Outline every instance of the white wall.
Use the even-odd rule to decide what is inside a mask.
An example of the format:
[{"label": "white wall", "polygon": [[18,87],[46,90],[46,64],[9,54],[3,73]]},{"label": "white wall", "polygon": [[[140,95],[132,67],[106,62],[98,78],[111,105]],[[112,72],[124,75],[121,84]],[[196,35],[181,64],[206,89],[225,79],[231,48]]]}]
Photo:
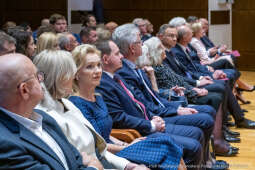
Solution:
[{"label": "white wall", "polygon": [[[216,44],[214,45],[226,44],[230,50],[231,48],[232,50],[232,4],[230,3],[220,3],[218,2],[223,0],[208,0],[208,12],[209,30],[209,38]],[[210,19],[211,21],[211,14],[210,16],[211,11],[230,11],[230,24],[215,25],[211,25]]]}]

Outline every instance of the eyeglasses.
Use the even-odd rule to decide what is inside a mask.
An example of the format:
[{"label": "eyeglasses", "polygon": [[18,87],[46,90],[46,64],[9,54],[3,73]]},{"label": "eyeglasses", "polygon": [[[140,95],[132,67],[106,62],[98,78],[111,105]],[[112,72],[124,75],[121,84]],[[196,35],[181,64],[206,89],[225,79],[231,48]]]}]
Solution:
[{"label": "eyeglasses", "polygon": [[24,83],[34,78],[37,78],[38,82],[40,83],[44,81],[45,74],[43,73],[45,72],[40,71],[39,70],[36,74],[31,77],[28,78],[24,80],[17,85],[17,88],[19,88],[22,82],[23,83]]}]

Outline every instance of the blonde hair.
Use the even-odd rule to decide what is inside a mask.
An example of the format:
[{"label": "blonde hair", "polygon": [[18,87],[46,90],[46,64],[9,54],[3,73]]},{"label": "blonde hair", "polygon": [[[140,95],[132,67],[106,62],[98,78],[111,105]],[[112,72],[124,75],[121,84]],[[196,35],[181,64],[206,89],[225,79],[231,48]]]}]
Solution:
[{"label": "blonde hair", "polygon": [[44,72],[45,76],[44,83],[49,92],[54,99],[59,99],[67,96],[63,96],[65,95],[65,89],[61,85],[63,81],[64,80],[68,80],[74,76],[77,70],[76,66],[72,57],[71,53],[61,50],[45,50],[34,57],[33,63],[37,66],[38,70]]},{"label": "blonde hair", "polygon": [[[79,71],[86,61],[86,56],[89,54],[96,54],[101,57],[101,53],[94,45],[86,44],[85,44],[77,46],[72,52],[72,55],[74,60],[77,67],[77,72]],[[78,83],[75,77],[73,84],[73,88],[76,93],[77,91],[78,93],[79,89]]]},{"label": "blonde hair", "polygon": [[194,34],[193,35],[199,31],[201,28],[202,30],[202,24],[199,22],[195,22],[197,23],[193,23],[191,26],[191,28]]},{"label": "blonde hair", "polygon": [[46,32],[42,34],[41,34],[38,39],[37,42],[37,46],[36,53],[38,54],[42,51],[46,49],[49,50],[55,50],[59,48],[58,45],[57,35],[51,32]]}]

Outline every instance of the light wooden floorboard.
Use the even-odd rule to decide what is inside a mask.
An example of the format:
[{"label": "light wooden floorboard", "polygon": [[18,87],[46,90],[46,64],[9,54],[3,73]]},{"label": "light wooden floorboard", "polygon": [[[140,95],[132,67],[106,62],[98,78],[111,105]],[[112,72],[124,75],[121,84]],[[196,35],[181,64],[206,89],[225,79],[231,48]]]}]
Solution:
[{"label": "light wooden floorboard", "polygon": [[[240,148],[239,153],[236,157],[217,157],[217,160],[223,160],[227,161],[230,165],[230,170],[255,170],[255,130],[239,129],[235,128],[231,128],[232,130],[237,131],[241,133],[241,143],[233,144],[235,143],[230,144],[232,145]],[[251,101],[251,104],[245,105],[241,105],[242,109],[246,109],[250,112],[244,114],[246,115],[244,116],[252,120],[255,120],[255,91],[253,92],[242,92],[245,97],[245,99]],[[255,85],[255,72],[245,72],[243,71],[241,76],[241,80],[243,80],[248,83],[252,85]]]}]

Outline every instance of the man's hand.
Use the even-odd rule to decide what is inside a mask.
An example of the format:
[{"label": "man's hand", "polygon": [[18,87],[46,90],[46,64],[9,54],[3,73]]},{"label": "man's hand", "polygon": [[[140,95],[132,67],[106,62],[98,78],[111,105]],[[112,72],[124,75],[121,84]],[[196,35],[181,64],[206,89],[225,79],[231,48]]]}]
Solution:
[{"label": "man's hand", "polygon": [[221,70],[216,70],[213,74],[213,78],[217,80],[222,79],[223,79],[227,78],[226,74]]},{"label": "man's hand", "polygon": [[151,170],[148,168],[144,165],[140,165],[133,163],[128,163],[125,168],[124,170]]},{"label": "man's hand", "polygon": [[92,156],[90,156],[84,152],[82,152],[82,155],[81,153],[83,159],[83,163],[84,165],[89,167],[92,166],[90,167],[95,167],[99,170],[103,170],[103,167],[99,160]]},{"label": "man's hand", "polygon": [[135,139],[129,144],[128,145],[128,146],[136,143],[146,139],[146,137],[140,137]]},{"label": "man's hand", "polygon": [[213,82],[214,81],[210,80],[204,78],[199,81],[200,83],[199,82],[199,87],[204,86],[209,84],[213,84]]},{"label": "man's hand", "polygon": [[206,96],[208,94],[208,90],[207,90],[204,88],[199,89],[201,88],[193,88],[192,90],[196,91],[199,97],[200,96]]},{"label": "man's hand", "polygon": [[225,45],[221,45],[219,49],[220,53],[222,53],[226,51],[227,50],[227,46]]},{"label": "man's hand", "polygon": [[180,115],[188,115],[198,113],[198,111],[196,109],[190,108],[179,107],[177,111],[177,114]]},{"label": "man's hand", "polygon": [[214,72],[214,68],[210,66],[207,66],[207,67],[210,72]]},{"label": "man's hand", "polygon": [[153,116],[152,120],[151,120],[155,125],[156,127],[156,131],[163,132],[165,131],[165,122],[161,117],[157,116]]},{"label": "man's hand", "polygon": [[170,89],[176,92],[178,96],[184,96],[184,91],[187,90],[183,87],[180,87],[177,86],[173,87]]}]

